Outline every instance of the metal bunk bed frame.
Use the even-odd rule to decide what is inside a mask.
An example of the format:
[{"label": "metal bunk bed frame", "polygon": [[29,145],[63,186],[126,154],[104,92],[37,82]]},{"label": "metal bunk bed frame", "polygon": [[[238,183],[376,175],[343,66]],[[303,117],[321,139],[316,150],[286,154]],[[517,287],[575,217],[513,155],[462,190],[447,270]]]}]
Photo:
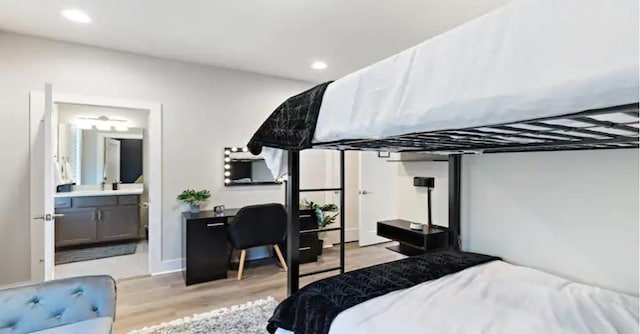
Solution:
[{"label": "metal bunk bed frame", "polygon": [[[449,167],[449,225],[451,245],[455,249],[460,249],[461,207],[461,177],[462,155],[470,153],[495,153],[614,149],[631,149],[639,147],[639,103],[585,111],[572,114],[482,127],[409,134],[373,140],[347,140],[315,144],[313,148],[335,149],[340,150],[340,189],[300,189],[300,156],[298,150],[288,150],[288,169],[287,196],[286,200],[288,216],[287,238],[288,296],[299,290],[299,277],[318,274],[336,270],[344,274],[344,207],[345,203],[344,184],[345,173],[344,154],[345,150],[442,152],[449,155],[448,161]],[[303,231],[299,230],[300,200],[300,191],[324,191],[327,190],[340,190],[340,227],[331,229],[340,231],[340,266],[307,273],[300,275],[299,264],[299,233],[317,232],[317,230]]]}]

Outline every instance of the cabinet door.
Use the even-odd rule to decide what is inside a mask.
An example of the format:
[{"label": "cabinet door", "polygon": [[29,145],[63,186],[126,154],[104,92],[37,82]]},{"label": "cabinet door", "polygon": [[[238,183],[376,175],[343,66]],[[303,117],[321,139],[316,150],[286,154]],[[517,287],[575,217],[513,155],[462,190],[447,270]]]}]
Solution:
[{"label": "cabinet door", "polygon": [[129,239],[137,239],[139,230],[139,213],[137,205],[122,205],[124,206],[104,207],[98,208],[99,213],[98,230],[98,239],[101,241],[111,241]]},{"label": "cabinet door", "polygon": [[202,219],[198,220],[188,220],[186,228],[186,263],[187,261],[186,271],[187,285],[227,277],[227,271],[229,256],[229,249],[227,237],[227,228],[225,219]]},{"label": "cabinet door", "polygon": [[83,244],[95,242],[97,239],[97,228],[96,211],[92,208],[88,208],[84,209],[76,209],[56,210],[56,213],[64,214],[64,217],[55,218],[55,246],[57,247]]}]

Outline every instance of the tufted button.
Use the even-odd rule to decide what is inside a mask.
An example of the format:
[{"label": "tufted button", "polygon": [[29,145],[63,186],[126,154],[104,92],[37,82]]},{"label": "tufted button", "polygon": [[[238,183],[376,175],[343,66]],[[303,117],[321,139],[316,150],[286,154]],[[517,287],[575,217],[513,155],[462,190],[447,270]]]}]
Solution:
[{"label": "tufted button", "polygon": [[99,309],[95,306],[93,306],[92,309],[93,312],[97,312],[98,310]]},{"label": "tufted button", "polygon": [[34,297],[36,298],[33,298],[31,302],[34,304],[38,304],[40,301],[38,297]]}]

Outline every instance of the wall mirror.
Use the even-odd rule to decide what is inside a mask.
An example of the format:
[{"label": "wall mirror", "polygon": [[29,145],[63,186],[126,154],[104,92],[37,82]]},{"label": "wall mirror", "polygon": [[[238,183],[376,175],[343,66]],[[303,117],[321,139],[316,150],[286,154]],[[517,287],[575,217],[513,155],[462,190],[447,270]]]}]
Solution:
[{"label": "wall mirror", "polygon": [[59,109],[57,153],[56,167],[61,171],[55,175],[62,180],[57,180],[57,184],[98,185],[104,182],[108,184],[116,182],[125,184],[136,183],[143,183],[143,151],[144,129],[141,125],[126,118],[114,111],[99,109],[91,106],[69,105],[60,104]]},{"label": "wall mirror", "polygon": [[271,172],[268,168],[264,159],[258,156],[255,156],[248,152],[248,149],[244,147],[228,147],[224,149],[224,180],[225,186],[267,185],[281,184],[283,180],[274,178]]}]

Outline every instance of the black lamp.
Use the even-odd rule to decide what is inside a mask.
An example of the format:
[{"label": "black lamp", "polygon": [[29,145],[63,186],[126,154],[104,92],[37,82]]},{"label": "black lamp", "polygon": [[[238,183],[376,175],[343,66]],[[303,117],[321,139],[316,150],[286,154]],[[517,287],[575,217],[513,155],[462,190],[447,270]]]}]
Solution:
[{"label": "black lamp", "polygon": [[[435,178],[431,177],[414,177],[414,187],[427,187],[427,204],[428,208],[427,215],[427,225],[430,229],[432,226],[432,222],[431,199],[431,193],[434,187],[435,182]],[[421,230],[424,224],[416,223],[411,223],[410,228],[414,229]]]}]

